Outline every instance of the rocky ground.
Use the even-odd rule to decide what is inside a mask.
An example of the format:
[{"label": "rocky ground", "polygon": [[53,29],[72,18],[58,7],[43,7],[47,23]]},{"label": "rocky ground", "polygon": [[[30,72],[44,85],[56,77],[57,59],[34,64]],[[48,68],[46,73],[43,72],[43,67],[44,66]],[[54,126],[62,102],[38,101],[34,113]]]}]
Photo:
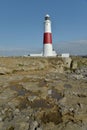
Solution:
[{"label": "rocky ground", "polygon": [[13,57],[0,57],[0,130],[87,130],[87,58],[76,57],[68,58],[47,58]]}]

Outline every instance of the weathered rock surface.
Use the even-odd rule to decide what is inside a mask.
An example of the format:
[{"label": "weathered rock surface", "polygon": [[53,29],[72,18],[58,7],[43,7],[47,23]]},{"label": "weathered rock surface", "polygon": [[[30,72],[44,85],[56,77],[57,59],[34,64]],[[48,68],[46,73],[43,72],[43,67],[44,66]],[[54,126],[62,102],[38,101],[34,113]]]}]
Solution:
[{"label": "weathered rock surface", "polygon": [[72,60],[69,56],[69,58],[63,58],[64,62],[64,65],[65,67],[70,69],[71,68],[71,64]]},{"label": "weathered rock surface", "polygon": [[0,56],[0,130],[87,130],[87,67],[86,65],[87,59],[73,58],[66,59],[58,58],[46,58],[14,57],[5,57],[1,58]]}]

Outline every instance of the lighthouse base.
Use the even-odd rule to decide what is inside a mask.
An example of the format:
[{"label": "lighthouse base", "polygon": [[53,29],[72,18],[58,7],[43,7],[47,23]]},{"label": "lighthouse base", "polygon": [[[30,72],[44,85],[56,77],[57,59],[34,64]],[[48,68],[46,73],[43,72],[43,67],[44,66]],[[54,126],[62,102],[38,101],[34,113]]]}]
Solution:
[{"label": "lighthouse base", "polygon": [[47,57],[50,56],[56,56],[57,54],[52,48],[52,44],[48,43],[50,44],[44,44],[43,49],[43,56]]}]

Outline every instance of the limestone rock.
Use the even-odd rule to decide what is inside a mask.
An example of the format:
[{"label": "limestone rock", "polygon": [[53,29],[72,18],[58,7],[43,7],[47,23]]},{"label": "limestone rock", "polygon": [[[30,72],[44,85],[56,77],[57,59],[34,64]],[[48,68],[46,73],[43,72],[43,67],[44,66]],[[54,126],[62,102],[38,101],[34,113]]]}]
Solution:
[{"label": "limestone rock", "polygon": [[0,67],[0,75],[3,75],[8,74],[12,72],[10,69],[4,67]]},{"label": "limestone rock", "polygon": [[[54,57],[56,58],[48,57],[44,58],[36,57],[3,57],[5,58],[0,57],[0,130],[87,130],[87,65],[87,59],[83,59],[79,57],[72,58],[64,58]],[[79,63],[79,67],[78,68],[77,63]],[[71,70],[74,69],[74,71]],[[72,61],[73,58],[73,63]]]},{"label": "limestone rock", "polygon": [[71,68],[74,70],[77,69],[78,65],[76,60],[75,62],[74,59],[71,64]]},{"label": "limestone rock", "polygon": [[82,127],[77,124],[75,124],[71,122],[67,123],[67,125],[65,126],[66,127],[62,129],[67,130],[86,130],[82,128],[84,127]]},{"label": "limestone rock", "polygon": [[32,122],[32,124],[30,124],[30,130],[36,130],[37,129],[39,124],[37,123],[39,122],[36,121]]},{"label": "limestone rock", "polygon": [[[20,125],[19,130],[28,130],[29,128],[29,123],[25,122],[21,122]],[[32,128],[32,130],[33,130],[33,129]]]},{"label": "limestone rock", "polygon": [[64,61],[64,67],[70,69],[71,68],[71,64],[72,60],[69,56],[69,58],[65,58],[63,59]]},{"label": "limestone rock", "polygon": [[5,130],[3,129],[4,123],[2,122],[0,122],[0,130]]}]

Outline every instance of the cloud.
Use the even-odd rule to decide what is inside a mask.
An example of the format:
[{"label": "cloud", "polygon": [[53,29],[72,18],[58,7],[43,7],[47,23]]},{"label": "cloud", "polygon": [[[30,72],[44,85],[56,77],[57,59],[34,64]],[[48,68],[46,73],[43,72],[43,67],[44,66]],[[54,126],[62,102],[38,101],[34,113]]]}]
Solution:
[{"label": "cloud", "polygon": [[87,40],[79,40],[77,41],[70,41],[66,42],[68,41],[59,42],[58,44],[54,44],[54,48],[56,48],[56,51],[59,53],[70,53],[72,55],[87,55]]},{"label": "cloud", "polygon": [[[80,40],[76,41],[64,41],[56,43],[53,43],[53,46],[57,53],[59,54],[66,53],[70,53],[72,55],[87,55],[87,40]],[[24,49],[20,48],[16,48],[12,49],[14,48],[10,49],[0,49],[0,56],[14,56],[23,55],[27,54],[25,55],[32,53],[41,53],[43,48],[41,48],[37,47],[38,48],[34,47],[36,48],[28,49],[29,48],[25,49],[27,48]]]},{"label": "cloud", "polygon": [[0,56],[21,56],[31,54],[32,53],[36,53],[34,54],[39,53],[43,52],[39,50],[41,49],[37,48],[35,49],[37,50],[33,49],[30,49],[26,48],[28,49],[16,48],[12,49],[14,48],[10,49],[12,48],[8,49],[0,49]]}]

